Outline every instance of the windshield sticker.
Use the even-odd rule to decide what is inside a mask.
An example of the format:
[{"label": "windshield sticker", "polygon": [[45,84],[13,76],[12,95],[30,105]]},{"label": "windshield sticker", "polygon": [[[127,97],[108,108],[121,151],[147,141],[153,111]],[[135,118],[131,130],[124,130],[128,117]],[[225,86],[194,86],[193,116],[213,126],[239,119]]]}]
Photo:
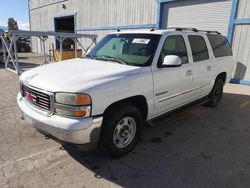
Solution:
[{"label": "windshield sticker", "polygon": [[132,42],[132,43],[143,44],[148,44],[150,41],[150,39],[138,38],[134,38]]}]

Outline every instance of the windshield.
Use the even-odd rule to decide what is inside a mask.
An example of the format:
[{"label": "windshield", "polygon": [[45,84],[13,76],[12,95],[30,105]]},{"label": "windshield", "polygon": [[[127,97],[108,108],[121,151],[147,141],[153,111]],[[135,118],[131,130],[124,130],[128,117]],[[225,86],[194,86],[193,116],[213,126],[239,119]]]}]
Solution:
[{"label": "windshield", "polygon": [[139,66],[146,66],[151,65],[152,60],[161,35],[149,34],[113,34],[107,36],[98,43],[93,49],[93,50],[86,55],[87,58],[92,58],[100,60],[110,61],[114,61],[118,63]]}]

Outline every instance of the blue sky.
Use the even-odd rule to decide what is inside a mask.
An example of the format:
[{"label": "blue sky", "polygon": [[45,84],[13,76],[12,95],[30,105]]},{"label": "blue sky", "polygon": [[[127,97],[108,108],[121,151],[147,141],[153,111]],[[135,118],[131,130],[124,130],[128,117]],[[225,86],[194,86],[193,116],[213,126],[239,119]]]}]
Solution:
[{"label": "blue sky", "polygon": [[7,25],[7,21],[9,17],[13,17],[16,21],[17,19],[20,28],[28,28],[29,17],[28,16],[28,7],[27,0],[0,0],[0,25]]}]

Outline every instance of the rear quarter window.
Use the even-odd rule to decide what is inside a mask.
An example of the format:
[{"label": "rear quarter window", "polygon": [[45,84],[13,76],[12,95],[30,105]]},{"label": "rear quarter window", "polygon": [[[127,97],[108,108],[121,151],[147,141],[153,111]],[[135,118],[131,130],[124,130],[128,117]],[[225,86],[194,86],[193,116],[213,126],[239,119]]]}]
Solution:
[{"label": "rear quarter window", "polygon": [[225,36],[212,34],[207,34],[207,36],[211,45],[213,52],[215,57],[220,57],[231,56],[232,54],[232,52],[229,44],[228,41]]}]

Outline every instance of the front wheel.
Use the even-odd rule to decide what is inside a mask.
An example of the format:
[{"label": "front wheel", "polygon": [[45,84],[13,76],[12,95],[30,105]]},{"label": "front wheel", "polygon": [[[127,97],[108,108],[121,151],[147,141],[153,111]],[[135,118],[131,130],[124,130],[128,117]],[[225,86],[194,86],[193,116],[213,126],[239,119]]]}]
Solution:
[{"label": "front wheel", "polygon": [[212,107],[214,107],[218,105],[222,97],[223,93],[223,91],[224,83],[222,79],[217,79],[215,82],[215,83],[212,90],[209,95],[209,97],[208,95],[209,100],[207,104],[207,106]]},{"label": "front wheel", "polygon": [[143,118],[141,113],[136,107],[127,105],[121,105],[118,110],[112,110],[105,115],[104,119],[103,126],[100,139],[99,146],[101,150],[106,152],[110,156],[114,158],[118,158],[123,156],[127,154],[134,148],[138,141],[143,125]]}]

